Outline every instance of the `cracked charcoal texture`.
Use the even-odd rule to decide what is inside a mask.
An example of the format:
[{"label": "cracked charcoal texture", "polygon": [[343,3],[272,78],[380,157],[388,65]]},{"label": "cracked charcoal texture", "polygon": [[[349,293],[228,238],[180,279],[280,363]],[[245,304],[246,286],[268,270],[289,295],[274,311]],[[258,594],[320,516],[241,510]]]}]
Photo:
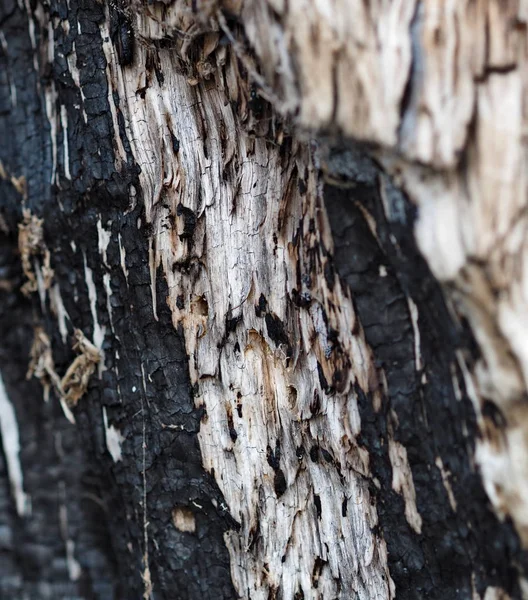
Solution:
[{"label": "cracked charcoal texture", "polygon": [[[103,5],[91,0],[66,4],[55,0],[45,7],[52,17],[68,18],[72,26],[67,34],[60,25],[55,30],[55,60],[42,68],[54,80],[59,100],[67,110],[71,181],[60,176],[60,185],[50,184],[53,169],[62,174],[65,168],[60,151],[54,167],[49,126],[34,64],[27,15],[15,4],[4,2],[0,5],[0,18],[8,50],[0,49],[0,159],[8,172],[27,177],[27,208],[45,219],[44,237],[53,255],[53,265],[67,314],[68,344],[64,344],[52,317],[41,316],[38,298],[26,299],[17,291],[23,279],[16,251],[16,224],[21,218],[21,196],[7,180],[0,181],[2,199],[0,211],[9,231],[2,233],[2,271],[13,289],[0,291],[2,340],[1,371],[20,426],[25,491],[33,498],[33,514],[18,519],[10,494],[4,457],[0,457],[1,546],[0,597],[12,600],[54,598],[111,600],[139,598],[143,595],[144,543],[143,471],[145,467],[148,550],[154,599],[236,599],[222,533],[233,524],[214,509],[223,500],[211,477],[203,471],[196,435],[202,413],[194,408],[182,335],[172,327],[168,306],[160,299],[155,320],[151,297],[147,239],[137,228],[138,219],[144,218],[140,194],[135,209],[124,214],[129,202],[129,186],[137,181],[137,169],[128,148],[128,164],[119,173],[115,171],[104,57],[97,25],[104,18]],[[57,372],[63,373],[72,359],[71,340],[73,324],[93,340],[93,322],[84,266],[92,270],[99,323],[106,331],[103,347],[107,367],[100,380],[95,376],[75,413],[76,427],[67,422],[53,393],[49,403],[44,403],[39,382],[25,380],[33,327],[42,319],[52,342]],[[109,422],[124,435],[122,460],[113,464],[105,444],[101,407],[106,407]],[[71,582],[67,569],[65,540],[59,527],[60,505],[66,505],[69,535],[83,576]],[[64,61],[75,42],[87,121],[76,107],[81,99]],[[195,515],[196,534],[177,531],[170,516],[175,505],[184,506]],[[98,219],[111,229],[105,266],[99,253],[96,224]],[[109,274],[112,288],[112,324],[104,302],[103,274]],[[118,234],[125,249],[128,282],[122,272]],[[158,278],[158,299],[164,298],[163,279]],[[10,93],[15,87],[18,102],[12,107]],[[48,32],[36,29],[37,40]],[[44,315],[51,314],[48,301]]]},{"label": "cracked charcoal texture", "polygon": [[[15,408],[20,428],[21,447],[20,458],[24,475],[24,490],[31,498],[31,515],[22,519],[16,513],[10,490],[4,454],[0,454],[1,541],[0,546],[0,597],[18,600],[24,598],[117,598],[123,596],[109,528],[109,512],[112,508],[111,495],[104,499],[102,489],[113,484],[93,459],[87,455],[79,443],[77,431],[65,419],[57,402],[43,402],[41,385],[35,380],[26,381],[27,360],[34,322],[34,313],[30,303],[16,291],[1,291],[0,296],[0,333],[2,340],[0,355],[0,368],[8,395]],[[1,243],[0,256],[2,275],[16,286],[21,283],[22,274],[11,244],[5,238]],[[82,569],[82,576],[78,581],[70,582],[65,546],[66,537],[75,541],[75,555]],[[67,518],[66,536],[61,526],[61,511],[65,507]]]},{"label": "cracked charcoal texture", "polygon": [[[347,175],[355,185],[349,189],[326,185],[325,200],[335,243],[334,264],[339,274],[350,288],[366,337],[386,375],[388,392],[381,411],[376,413],[369,398],[357,387],[362,423],[360,441],[370,452],[373,473],[381,483],[381,488],[376,494],[380,527],[388,547],[389,566],[399,599],[417,600],[424,598],[465,600],[472,597],[472,573],[477,591],[482,595],[488,586],[497,586],[507,591],[512,598],[521,598],[514,561],[525,574],[528,558],[511,523],[501,523],[493,512],[484,491],[480,477],[471,462],[477,433],[473,406],[468,398],[460,370],[456,374],[463,396],[460,402],[455,396],[450,371],[457,347],[476,352],[470,332],[454,322],[448,311],[441,291],[416,247],[411,234],[416,211],[400,191],[391,185],[390,217],[385,216],[377,178],[386,177],[381,170],[369,181],[356,177],[357,165],[350,165]],[[392,409],[398,420],[394,438],[406,447],[416,491],[416,504],[423,521],[421,534],[414,532],[405,519],[403,499],[391,489],[392,469],[387,450],[387,418]],[[407,297],[417,304],[423,366],[421,373],[415,369],[414,335]],[[452,510],[439,470],[434,465],[438,455],[454,475],[451,483],[458,510]],[[376,224],[376,240],[366,221],[362,208],[373,216]],[[342,171],[342,152],[334,151],[340,158],[336,166],[336,172]],[[386,276],[380,277],[380,266],[385,266]],[[368,159],[365,154],[360,158],[363,166]],[[426,375],[426,385],[422,380],[422,373]],[[360,152],[355,147],[352,156]]]}]

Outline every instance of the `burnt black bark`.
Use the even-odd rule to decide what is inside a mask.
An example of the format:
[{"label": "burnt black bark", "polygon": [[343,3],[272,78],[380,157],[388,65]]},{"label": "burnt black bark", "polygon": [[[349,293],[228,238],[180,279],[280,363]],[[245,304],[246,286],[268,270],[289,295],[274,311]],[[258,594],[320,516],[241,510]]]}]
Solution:
[{"label": "burnt black bark", "polygon": [[[14,599],[74,598],[121,599],[141,598],[147,587],[145,567],[149,563],[153,598],[235,598],[222,532],[235,525],[221,508],[222,498],[211,476],[203,470],[196,434],[203,414],[194,404],[182,334],[173,328],[162,277],[158,277],[158,306],[153,306],[142,197],[137,181],[138,170],[128,147],[128,163],[117,173],[114,166],[113,126],[110,114],[102,40],[97,26],[104,17],[104,4],[90,0],[66,4],[56,0],[44,6],[51,16],[70,20],[69,34],[59,25],[55,31],[55,57],[52,64],[39,63],[40,73],[36,73],[27,15],[16,3],[5,2],[0,5],[0,22],[7,44],[0,51],[0,158],[6,172],[27,179],[27,198],[7,179],[0,180],[2,230],[1,257],[4,286],[0,292],[1,371],[20,426],[25,491],[33,500],[33,512],[24,518],[16,516],[3,456],[0,461],[0,500],[2,504],[0,531],[0,597]],[[25,380],[33,329],[42,324],[51,339],[56,370],[62,375],[74,357],[71,347],[73,328],[79,328],[92,340],[96,325],[104,329],[105,370],[100,378],[93,377],[85,396],[74,411],[77,423],[74,427],[65,418],[56,397],[45,403],[39,382]],[[43,308],[37,293],[29,300],[19,293],[22,276],[17,248],[17,227],[24,206],[44,219],[44,238],[53,255],[54,280],[60,287],[67,318],[68,338],[64,344],[47,298]],[[54,155],[41,83],[51,79],[58,90],[55,109],[66,108],[69,127],[56,135],[59,145],[67,134],[72,178],[66,178],[63,152]],[[113,462],[105,442],[102,410],[124,438],[122,460]],[[80,93],[71,78],[64,59],[75,42],[87,120],[79,111]],[[195,515],[196,533],[180,531],[172,524],[172,510],[178,506]],[[75,559],[81,564],[82,576],[76,580],[68,571],[66,539],[75,543]],[[100,255],[96,224],[99,220],[110,233],[105,263]],[[104,275],[108,275],[112,290],[111,307],[105,301]],[[138,190],[135,206],[129,206],[130,186]],[[67,532],[58,517],[63,506],[67,515]],[[37,44],[48,32],[36,29]],[[120,262],[124,250],[127,277]],[[87,289],[91,277],[96,293]]]},{"label": "burnt black bark", "polygon": [[[522,549],[511,522],[500,523],[492,509],[472,460],[477,429],[474,412],[456,356],[457,350],[463,352],[469,364],[478,356],[479,349],[469,330],[448,311],[442,291],[416,247],[413,234],[416,209],[360,146],[345,146],[332,149],[327,166],[343,185],[326,184],[325,201],[335,242],[334,265],[341,278],[349,286],[368,342],[386,376],[389,391],[379,412],[374,411],[371,400],[358,388],[362,426],[360,441],[369,451],[374,475],[381,483],[381,488],[371,487],[376,497],[381,531],[388,545],[390,570],[399,599],[467,599],[472,597],[473,585],[481,596],[488,586],[499,586],[515,598],[521,598],[517,575],[528,571],[528,555]],[[406,447],[416,490],[417,507],[423,521],[421,535],[415,532],[405,519],[403,499],[392,490],[392,472],[387,443],[389,421],[395,430],[394,438]],[[421,373],[415,366],[415,338],[408,298],[416,303],[422,362]],[[439,456],[452,475],[450,482],[456,502],[456,511],[451,507],[441,474],[435,462]],[[376,232],[370,230],[364,210],[374,217]],[[462,396],[457,400],[453,382],[453,370]],[[384,208],[380,190],[384,185],[389,209]]]},{"label": "burnt black bark", "polygon": [[[58,403],[53,401],[45,402],[39,381],[26,379],[29,350],[37,317],[31,303],[19,293],[22,278],[19,263],[10,244],[4,238],[1,248],[1,269],[3,280],[9,282],[11,289],[0,292],[0,333],[2,341],[0,352],[0,368],[7,393],[14,406],[20,427],[21,447],[20,458],[25,476],[24,487],[31,499],[31,511],[27,518],[18,516],[12,498],[4,454],[0,453],[1,518],[0,579],[0,598],[122,598],[125,591],[118,576],[119,567],[109,526],[112,510],[120,509],[112,501],[110,473],[101,468],[79,440],[77,430],[66,420]],[[71,581],[68,567],[66,543],[69,538],[75,542],[75,557],[79,562],[83,573],[78,581]]]}]

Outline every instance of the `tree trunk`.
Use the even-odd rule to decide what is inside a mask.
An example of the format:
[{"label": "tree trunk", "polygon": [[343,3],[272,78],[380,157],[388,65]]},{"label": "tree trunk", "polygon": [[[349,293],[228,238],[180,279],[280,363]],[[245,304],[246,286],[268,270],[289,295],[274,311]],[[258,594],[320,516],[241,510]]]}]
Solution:
[{"label": "tree trunk", "polygon": [[527,3],[522,0],[348,2],[304,0],[165,0],[146,4],[135,0],[1,0],[0,5],[0,435],[0,598],[25,598],[327,600],[412,599],[487,600],[528,597],[528,347],[526,243],[527,209]]}]

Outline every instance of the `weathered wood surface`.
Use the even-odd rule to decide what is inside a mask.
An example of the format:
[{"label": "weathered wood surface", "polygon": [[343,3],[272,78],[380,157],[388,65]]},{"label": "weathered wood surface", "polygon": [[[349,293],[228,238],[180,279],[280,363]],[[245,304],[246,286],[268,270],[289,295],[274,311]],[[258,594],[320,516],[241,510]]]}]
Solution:
[{"label": "weathered wood surface", "polygon": [[[32,597],[301,599],[520,598],[525,587],[528,510],[524,261],[526,8],[523,2],[471,1],[319,2],[313,0],[147,3],[52,2],[19,5],[4,0],[1,16],[0,149],[3,246],[2,329],[19,333],[6,336],[0,366],[6,387],[0,387],[0,430],[17,516],[5,512],[5,536],[21,531],[27,540],[0,580],[0,591],[12,598]],[[71,437],[77,472],[56,448],[63,429]],[[26,377],[35,329],[31,371],[51,393],[47,404]],[[105,515],[81,508],[79,499],[88,492]],[[62,517],[44,526],[34,524],[53,509]],[[53,486],[52,500],[38,502],[41,485]],[[2,552],[12,560],[15,543],[6,537]],[[23,565],[31,558],[39,575],[31,580]],[[18,423],[18,440],[12,434],[11,405]],[[46,422],[47,434],[39,438],[38,421]],[[59,400],[75,427],[61,418]],[[92,470],[89,492],[82,474]],[[52,555],[56,570],[44,573]]]}]

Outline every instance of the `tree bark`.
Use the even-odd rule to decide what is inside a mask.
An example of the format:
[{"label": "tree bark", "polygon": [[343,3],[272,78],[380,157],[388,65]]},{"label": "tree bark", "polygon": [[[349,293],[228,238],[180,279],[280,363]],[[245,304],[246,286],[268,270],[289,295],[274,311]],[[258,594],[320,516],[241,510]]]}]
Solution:
[{"label": "tree bark", "polygon": [[0,5],[0,340],[0,520],[0,598],[191,599],[433,599],[487,600],[528,597],[528,454],[525,233],[526,221],[526,2],[492,0],[322,3],[311,0],[185,0],[160,2],[77,0],[4,0]]}]

